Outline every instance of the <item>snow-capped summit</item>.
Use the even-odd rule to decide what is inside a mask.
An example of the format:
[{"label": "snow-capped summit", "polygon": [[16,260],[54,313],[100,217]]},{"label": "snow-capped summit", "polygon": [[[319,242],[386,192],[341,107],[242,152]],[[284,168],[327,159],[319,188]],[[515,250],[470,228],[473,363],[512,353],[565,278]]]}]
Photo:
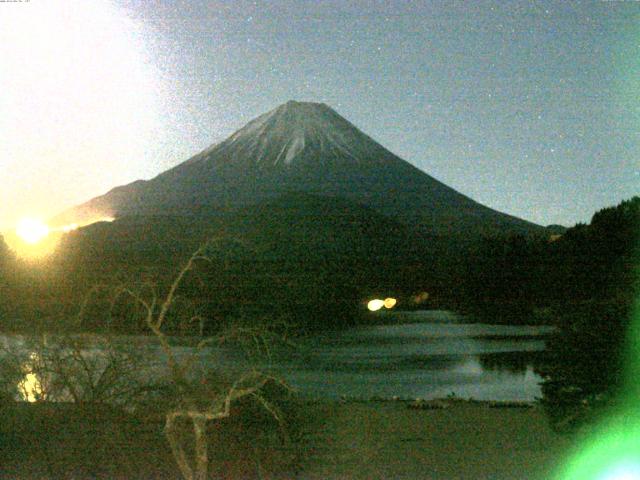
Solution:
[{"label": "snow-capped summit", "polygon": [[506,230],[531,231],[541,228],[525,221],[490,209],[453,190],[395,155],[362,132],[326,104],[289,101],[251,121],[225,140],[208,148],[186,161],[148,181],[140,181],[120,187],[66,212],[53,221],[58,224],[81,223],[90,218],[109,216],[138,215],[199,215],[256,204],[289,193],[298,192],[322,196],[341,197],[406,223],[439,233]]},{"label": "snow-capped summit", "polygon": [[320,103],[289,101],[251,121],[222,143],[213,145],[191,159],[187,163],[205,162],[224,156],[226,162],[243,161],[247,160],[263,167],[274,166],[286,166],[312,156],[317,160],[326,161],[340,159],[356,162],[364,162],[371,158],[370,151],[372,140],[327,105]]}]

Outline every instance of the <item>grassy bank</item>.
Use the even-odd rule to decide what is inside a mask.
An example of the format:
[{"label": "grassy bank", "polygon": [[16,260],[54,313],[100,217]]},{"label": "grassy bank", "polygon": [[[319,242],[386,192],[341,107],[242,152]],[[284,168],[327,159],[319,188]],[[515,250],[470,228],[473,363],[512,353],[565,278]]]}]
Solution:
[{"label": "grassy bank", "polygon": [[[250,411],[211,427],[212,478],[385,479],[547,479],[573,441],[571,437],[558,435],[551,431],[540,408],[491,408],[498,406],[480,402],[444,401],[435,405],[439,408],[410,409],[406,402],[349,402],[296,400],[293,405],[297,420],[293,443],[282,442],[275,428],[267,429],[267,434],[262,433],[266,418]],[[161,418],[126,415],[116,410],[20,404],[4,410],[0,420],[0,478],[30,479],[149,478],[180,479],[163,436]]]},{"label": "grassy bank", "polygon": [[317,405],[317,417],[325,419],[324,432],[317,431],[312,434],[317,446],[309,455],[303,478],[362,479],[384,478],[395,479],[459,479],[480,480],[547,479],[571,442],[570,438],[556,434],[549,428],[542,410],[536,406],[529,408],[491,408],[489,403],[481,402],[443,401],[434,409],[409,409],[405,402],[325,403]]}]

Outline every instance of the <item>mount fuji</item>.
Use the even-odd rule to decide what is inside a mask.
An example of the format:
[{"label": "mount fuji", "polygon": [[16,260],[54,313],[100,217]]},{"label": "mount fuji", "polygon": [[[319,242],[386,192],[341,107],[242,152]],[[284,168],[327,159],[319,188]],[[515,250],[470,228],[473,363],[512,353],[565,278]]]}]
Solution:
[{"label": "mount fuji", "polygon": [[395,155],[361,131],[326,104],[290,101],[256,118],[225,140],[206,149],[186,161],[148,181],[141,180],[122,186],[67,211],[52,220],[52,224],[87,223],[96,218],[109,217],[174,215],[181,216],[203,216],[250,207],[285,196],[296,198],[295,194],[307,194],[322,197],[341,198],[372,210],[414,228],[440,235],[508,232],[533,233],[543,229],[537,225],[491,209],[454,190]]}]

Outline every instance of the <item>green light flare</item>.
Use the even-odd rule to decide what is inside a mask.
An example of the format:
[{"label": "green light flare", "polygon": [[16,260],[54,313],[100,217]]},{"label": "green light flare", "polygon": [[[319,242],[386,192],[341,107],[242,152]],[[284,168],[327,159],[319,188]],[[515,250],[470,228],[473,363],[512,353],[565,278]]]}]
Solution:
[{"label": "green light flare", "polygon": [[560,471],[556,480],[640,480],[640,412],[636,405],[633,415],[622,411],[613,418],[606,421],[597,429],[586,443]]},{"label": "green light flare", "polygon": [[[629,409],[634,408],[640,411],[640,297],[638,297],[634,306],[632,318],[629,325],[626,341],[624,357],[624,378],[625,382],[622,397],[622,401]],[[636,265],[640,266],[640,262],[636,261]],[[640,274],[636,273],[637,277]]]},{"label": "green light flare", "polygon": [[[578,440],[581,447],[573,452],[569,460],[559,472],[555,480],[640,480],[640,296],[636,295],[636,300],[629,323],[622,360],[624,365],[624,383],[623,388],[615,403],[599,426],[591,433]],[[640,244],[634,256],[636,278],[640,278]],[[636,285],[635,293],[640,292],[639,285]]]},{"label": "green light flare", "polygon": [[600,480],[632,480],[640,478],[640,463],[633,461],[626,463],[622,463],[617,467],[615,467],[610,471],[604,474],[604,476]]}]

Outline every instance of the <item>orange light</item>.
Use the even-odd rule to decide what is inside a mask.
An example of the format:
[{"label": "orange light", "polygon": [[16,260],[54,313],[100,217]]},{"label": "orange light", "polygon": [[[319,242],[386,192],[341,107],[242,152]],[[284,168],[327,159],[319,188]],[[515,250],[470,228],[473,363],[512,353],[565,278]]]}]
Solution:
[{"label": "orange light", "polygon": [[420,292],[412,298],[413,302],[417,304],[420,304],[425,302],[429,297],[429,293],[425,292]]}]

